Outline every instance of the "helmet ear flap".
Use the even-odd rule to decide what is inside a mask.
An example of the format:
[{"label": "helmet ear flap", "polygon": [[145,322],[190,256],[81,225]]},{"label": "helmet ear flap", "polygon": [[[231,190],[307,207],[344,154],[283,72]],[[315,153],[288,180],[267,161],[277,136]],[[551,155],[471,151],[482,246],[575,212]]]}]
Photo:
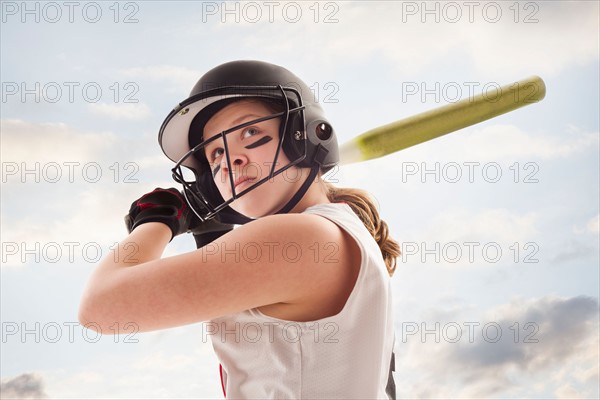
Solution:
[{"label": "helmet ear flap", "polygon": [[306,145],[305,141],[306,137],[304,130],[304,122],[302,112],[295,112],[289,114],[288,124],[286,129],[285,136],[282,147],[287,158],[292,162],[302,157],[305,157],[306,151]]},{"label": "helmet ear flap", "polygon": [[[287,157],[291,160],[295,160],[302,156],[306,157],[297,165],[300,167],[310,168],[314,166],[314,158],[318,155],[307,151],[308,146],[316,148],[320,146],[329,149],[332,147],[337,148],[337,142],[334,129],[328,121],[320,119],[307,122],[305,131],[304,129],[304,123],[300,115],[297,113],[293,116],[297,121],[290,125],[287,135],[287,146],[284,140],[284,150]],[[332,166],[326,166],[324,170],[329,170]],[[332,156],[337,157],[337,152]]]}]

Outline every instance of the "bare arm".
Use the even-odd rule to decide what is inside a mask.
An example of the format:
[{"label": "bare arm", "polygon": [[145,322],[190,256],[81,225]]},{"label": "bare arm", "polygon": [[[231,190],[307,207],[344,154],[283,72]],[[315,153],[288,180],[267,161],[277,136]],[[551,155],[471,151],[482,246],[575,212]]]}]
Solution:
[{"label": "bare arm", "polygon": [[[349,259],[348,243],[339,227],[323,218],[312,215],[289,214],[266,217],[240,227],[201,249],[172,257],[159,259],[170,238],[169,228],[157,223],[149,223],[136,228],[121,244],[135,243],[140,247],[133,262],[116,261],[110,254],[101,262],[91,278],[80,307],[80,322],[85,323],[94,322],[103,330],[115,324],[135,323],[141,332],[198,322],[256,307],[280,303],[300,303],[324,294],[335,296],[337,287],[344,283]],[[338,247],[337,256],[323,264],[323,256],[315,257],[315,245],[322,249],[328,243]]]},{"label": "bare arm", "polygon": [[[99,264],[90,278],[80,305],[79,314],[80,322],[84,325],[88,325],[92,328],[99,327],[106,332],[102,327],[111,326],[111,322],[106,320],[109,316],[104,314],[113,314],[117,308],[121,307],[119,300],[123,295],[115,292],[116,285],[123,284],[122,280],[128,278],[122,276],[128,269],[160,258],[171,238],[171,230],[164,224],[155,222],[144,224],[135,229],[123,240],[119,243],[117,248],[111,251]],[[104,311],[98,310],[99,303],[103,304]],[[121,322],[115,319],[112,323]]]}]

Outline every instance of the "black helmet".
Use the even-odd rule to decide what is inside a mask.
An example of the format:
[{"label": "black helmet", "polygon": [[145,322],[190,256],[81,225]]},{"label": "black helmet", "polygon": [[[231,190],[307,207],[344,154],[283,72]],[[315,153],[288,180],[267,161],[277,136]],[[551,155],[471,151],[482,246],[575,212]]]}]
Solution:
[{"label": "black helmet", "polygon": [[[234,61],[217,66],[203,75],[193,88],[189,97],[173,109],[162,124],[159,134],[159,143],[166,156],[177,163],[173,170],[173,178],[184,186],[184,193],[191,207],[202,220],[217,216],[221,222],[244,223],[252,220],[231,209],[228,204],[293,165],[312,169],[310,176],[295,196],[277,213],[285,213],[292,209],[302,197],[319,170],[325,172],[337,164],[339,158],[337,140],[333,129],[309,87],[295,75],[283,67],[260,61]],[[281,118],[279,147],[283,149],[290,163],[276,170],[277,153],[269,175],[240,193],[232,189],[233,195],[231,199],[223,199],[215,184],[204,154],[204,146],[213,139],[221,138],[226,142],[227,134],[258,121],[254,120],[232,128],[207,140],[202,136],[205,124],[220,109],[233,102],[247,98],[259,98],[278,111],[260,120]],[[195,181],[185,180],[182,167],[186,167],[194,173]],[[225,145],[225,155],[229,161],[228,149]]]}]

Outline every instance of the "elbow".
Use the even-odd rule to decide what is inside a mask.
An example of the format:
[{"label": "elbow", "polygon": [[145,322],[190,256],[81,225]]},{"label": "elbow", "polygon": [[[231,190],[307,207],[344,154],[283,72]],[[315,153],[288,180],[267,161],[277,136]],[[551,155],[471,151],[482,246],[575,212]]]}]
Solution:
[{"label": "elbow", "polygon": [[99,313],[95,310],[98,308],[94,306],[94,302],[90,298],[89,294],[86,293],[82,299],[79,306],[78,314],[78,318],[80,325],[87,329],[90,329],[96,332],[101,334],[103,330],[102,324],[99,321]]},{"label": "elbow", "polygon": [[110,294],[97,290],[86,290],[80,302],[78,312],[78,319],[81,326],[94,331],[101,335],[108,335],[131,334],[139,331],[137,323],[126,320],[125,316],[129,314],[123,308],[121,301]]},{"label": "elbow", "polygon": [[90,279],[84,289],[80,299],[78,311],[78,319],[81,326],[101,334],[114,334],[114,323],[118,321],[115,314],[119,308],[114,305],[119,302],[116,294],[119,290],[115,288],[114,279],[108,279],[102,274],[95,273]]},{"label": "elbow", "polygon": [[110,316],[105,307],[102,299],[88,292],[86,292],[80,302],[78,313],[78,318],[80,325],[87,329],[92,330],[100,334],[114,333],[114,317],[112,323],[108,322],[110,320]]}]

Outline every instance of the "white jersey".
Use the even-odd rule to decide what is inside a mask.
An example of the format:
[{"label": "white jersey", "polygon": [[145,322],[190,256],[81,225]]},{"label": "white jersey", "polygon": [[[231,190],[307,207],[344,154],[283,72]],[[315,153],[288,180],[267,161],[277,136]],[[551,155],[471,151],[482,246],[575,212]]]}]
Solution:
[{"label": "white jersey", "polygon": [[396,398],[392,373],[393,363],[394,328],[390,279],[378,245],[348,205],[343,203],[315,205],[307,209],[303,213],[320,215],[334,222],[353,237],[360,248],[362,260],[356,283],[342,311],[333,316],[309,322],[295,322],[270,317],[254,309],[218,318],[209,322],[214,349],[220,362],[222,385],[227,398],[264,399],[380,399]]}]

